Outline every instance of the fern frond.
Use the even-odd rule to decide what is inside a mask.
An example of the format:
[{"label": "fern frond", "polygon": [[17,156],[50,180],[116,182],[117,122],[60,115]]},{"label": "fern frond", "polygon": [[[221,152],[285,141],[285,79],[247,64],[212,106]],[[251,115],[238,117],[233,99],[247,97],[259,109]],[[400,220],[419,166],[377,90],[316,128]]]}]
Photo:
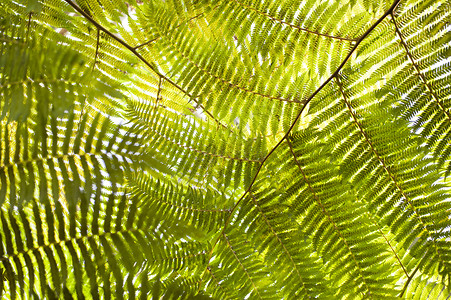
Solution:
[{"label": "fern frond", "polygon": [[449,179],[450,164],[449,101],[450,4],[443,0],[344,1],[308,0],[219,1],[201,0],[132,1],[110,0],[5,0],[0,5],[0,295],[9,299],[47,298],[190,299],[377,299],[414,298],[448,299],[451,267]]},{"label": "fern frond", "polygon": [[[90,295],[95,298],[111,297],[112,292],[116,295],[123,295],[124,284],[139,273],[143,264],[160,260],[157,247],[153,250],[152,244],[158,245],[157,232],[151,233],[157,224],[148,215],[144,216],[134,213],[133,203],[129,203],[125,195],[116,199],[112,193],[106,203],[88,203],[82,194],[78,204],[69,205],[68,211],[64,212],[65,203],[61,203],[27,206],[23,208],[20,215],[12,210],[6,211],[2,210],[2,264],[9,273],[18,275],[8,281],[9,293],[12,299],[19,287],[22,295],[45,297],[57,297],[65,291],[76,294],[80,297]],[[113,212],[109,210],[113,205],[119,208],[112,220],[106,218],[104,224],[96,225],[96,215],[104,217]],[[74,223],[76,214],[81,214],[81,222]],[[26,245],[18,237],[26,235]],[[130,282],[138,292],[140,286],[134,286],[137,282]],[[143,216],[146,221],[137,223]],[[40,268],[34,270],[36,262]],[[17,237],[14,241],[10,232]],[[90,285],[82,284],[85,279]],[[18,226],[18,224],[28,224],[24,227]],[[66,268],[68,263],[74,268]]]},{"label": "fern frond", "polygon": [[167,164],[181,177],[190,182],[194,181],[201,185],[209,182],[216,181],[225,188],[232,182],[235,189],[239,188],[242,184],[246,185],[255,173],[266,149],[265,138],[245,139],[235,134],[227,132],[222,129],[218,129],[207,123],[200,123],[192,118],[185,118],[174,113],[150,106],[145,103],[131,103],[129,118],[134,122],[134,130],[146,136],[150,140],[149,147],[152,151],[163,154]]},{"label": "fern frond", "polygon": [[141,173],[129,179],[128,185],[132,188],[131,197],[141,199],[145,202],[148,209],[153,211],[156,216],[169,222],[180,222],[206,231],[217,230],[218,225],[223,223],[230,209],[222,206],[226,204],[222,195],[217,192],[210,190],[206,191],[204,196],[204,191],[196,189],[192,187],[183,185],[175,186],[164,181],[155,181]]}]

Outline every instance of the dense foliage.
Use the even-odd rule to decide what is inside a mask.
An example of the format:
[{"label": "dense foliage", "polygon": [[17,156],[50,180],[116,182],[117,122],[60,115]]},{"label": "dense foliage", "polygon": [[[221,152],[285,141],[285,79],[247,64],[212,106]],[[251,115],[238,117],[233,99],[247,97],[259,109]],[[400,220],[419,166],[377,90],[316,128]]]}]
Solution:
[{"label": "dense foliage", "polygon": [[446,299],[450,298],[451,248],[451,210],[449,174],[451,170],[451,3],[447,0],[155,0],[1,0],[0,7],[0,281],[2,297],[10,299],[137,299],[307,299]]}]

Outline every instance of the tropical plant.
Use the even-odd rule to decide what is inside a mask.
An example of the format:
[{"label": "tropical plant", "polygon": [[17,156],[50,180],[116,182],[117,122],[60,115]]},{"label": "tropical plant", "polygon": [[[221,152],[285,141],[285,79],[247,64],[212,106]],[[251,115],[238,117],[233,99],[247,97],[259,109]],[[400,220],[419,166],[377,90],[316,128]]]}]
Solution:
[{"label": "tropical plant", "polygon": [[126,0],[2,0],[0,6],[0,291],[7,299],[125,299],[305,299],[446,299],[450,298],[451,246],[451,210],[449,174],[451,170],[451,2],[444,0],[396,0],[392,2],[361,0]]}]

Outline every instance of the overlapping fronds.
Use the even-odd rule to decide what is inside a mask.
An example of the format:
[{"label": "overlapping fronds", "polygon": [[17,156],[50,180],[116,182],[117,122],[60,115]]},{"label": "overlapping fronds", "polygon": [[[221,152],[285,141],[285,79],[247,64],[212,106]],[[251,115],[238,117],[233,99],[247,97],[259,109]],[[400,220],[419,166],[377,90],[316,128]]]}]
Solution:
[{"label": "overlapping fronds", "polygon": [[192,225],[207,232],[217,228],[219,224],[223,223],[230,209],[222,206],[227,205],[227,203],[220,193],[209,190],[205,191],[195,189],[180,184],[179,186],[171,184],[170,182],[156,181],[141,173],[129,180],[129,184],[132,188],[132,197],[141,199],[145,199],[146,204],[153,213],[160,218]]},{"label": "overlapping fronds", "polygon": [[7,0],[0,3],[0,291],[8,299],[64,298],[91,299],[351,299],[448,299],[451,295],[451,209],[449,175],[451,168],[450,93],[451,6],[447,0],[340,1],[210,0],[125,1],[117,0]]},{"label": "overlapping fronds", "polygon": [[193,118],[187,118],[172,112],[163,110],[154,106],[144,103],[137,102],[130,105],[129,118],[133,123],[133,130],[142,135],[149,141],[149,152],[164,155],[164,160],[168,167],[172,168],[178,178],[183,178],[189,182],[195,181],[199,187],[211,185],[213,189],[225,191],[231,186],[237,189],[243,185],[248,185],[267,151],[267,147],[265,139],[261,137],[253,138],[246,138],[211,124],[199,121]]}]

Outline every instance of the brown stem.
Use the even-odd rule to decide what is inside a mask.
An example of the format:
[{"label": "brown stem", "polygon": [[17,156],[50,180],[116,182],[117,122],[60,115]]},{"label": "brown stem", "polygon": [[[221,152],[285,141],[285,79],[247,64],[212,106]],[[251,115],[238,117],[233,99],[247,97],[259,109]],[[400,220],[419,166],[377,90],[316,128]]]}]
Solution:
[{"label": "brown stem", "polygon": [[99,49],[100,32],[99,28],[98,30],[97,28],[97,36],[96,47],[94,61],[92,69],[93,71],[96,65]]}]

